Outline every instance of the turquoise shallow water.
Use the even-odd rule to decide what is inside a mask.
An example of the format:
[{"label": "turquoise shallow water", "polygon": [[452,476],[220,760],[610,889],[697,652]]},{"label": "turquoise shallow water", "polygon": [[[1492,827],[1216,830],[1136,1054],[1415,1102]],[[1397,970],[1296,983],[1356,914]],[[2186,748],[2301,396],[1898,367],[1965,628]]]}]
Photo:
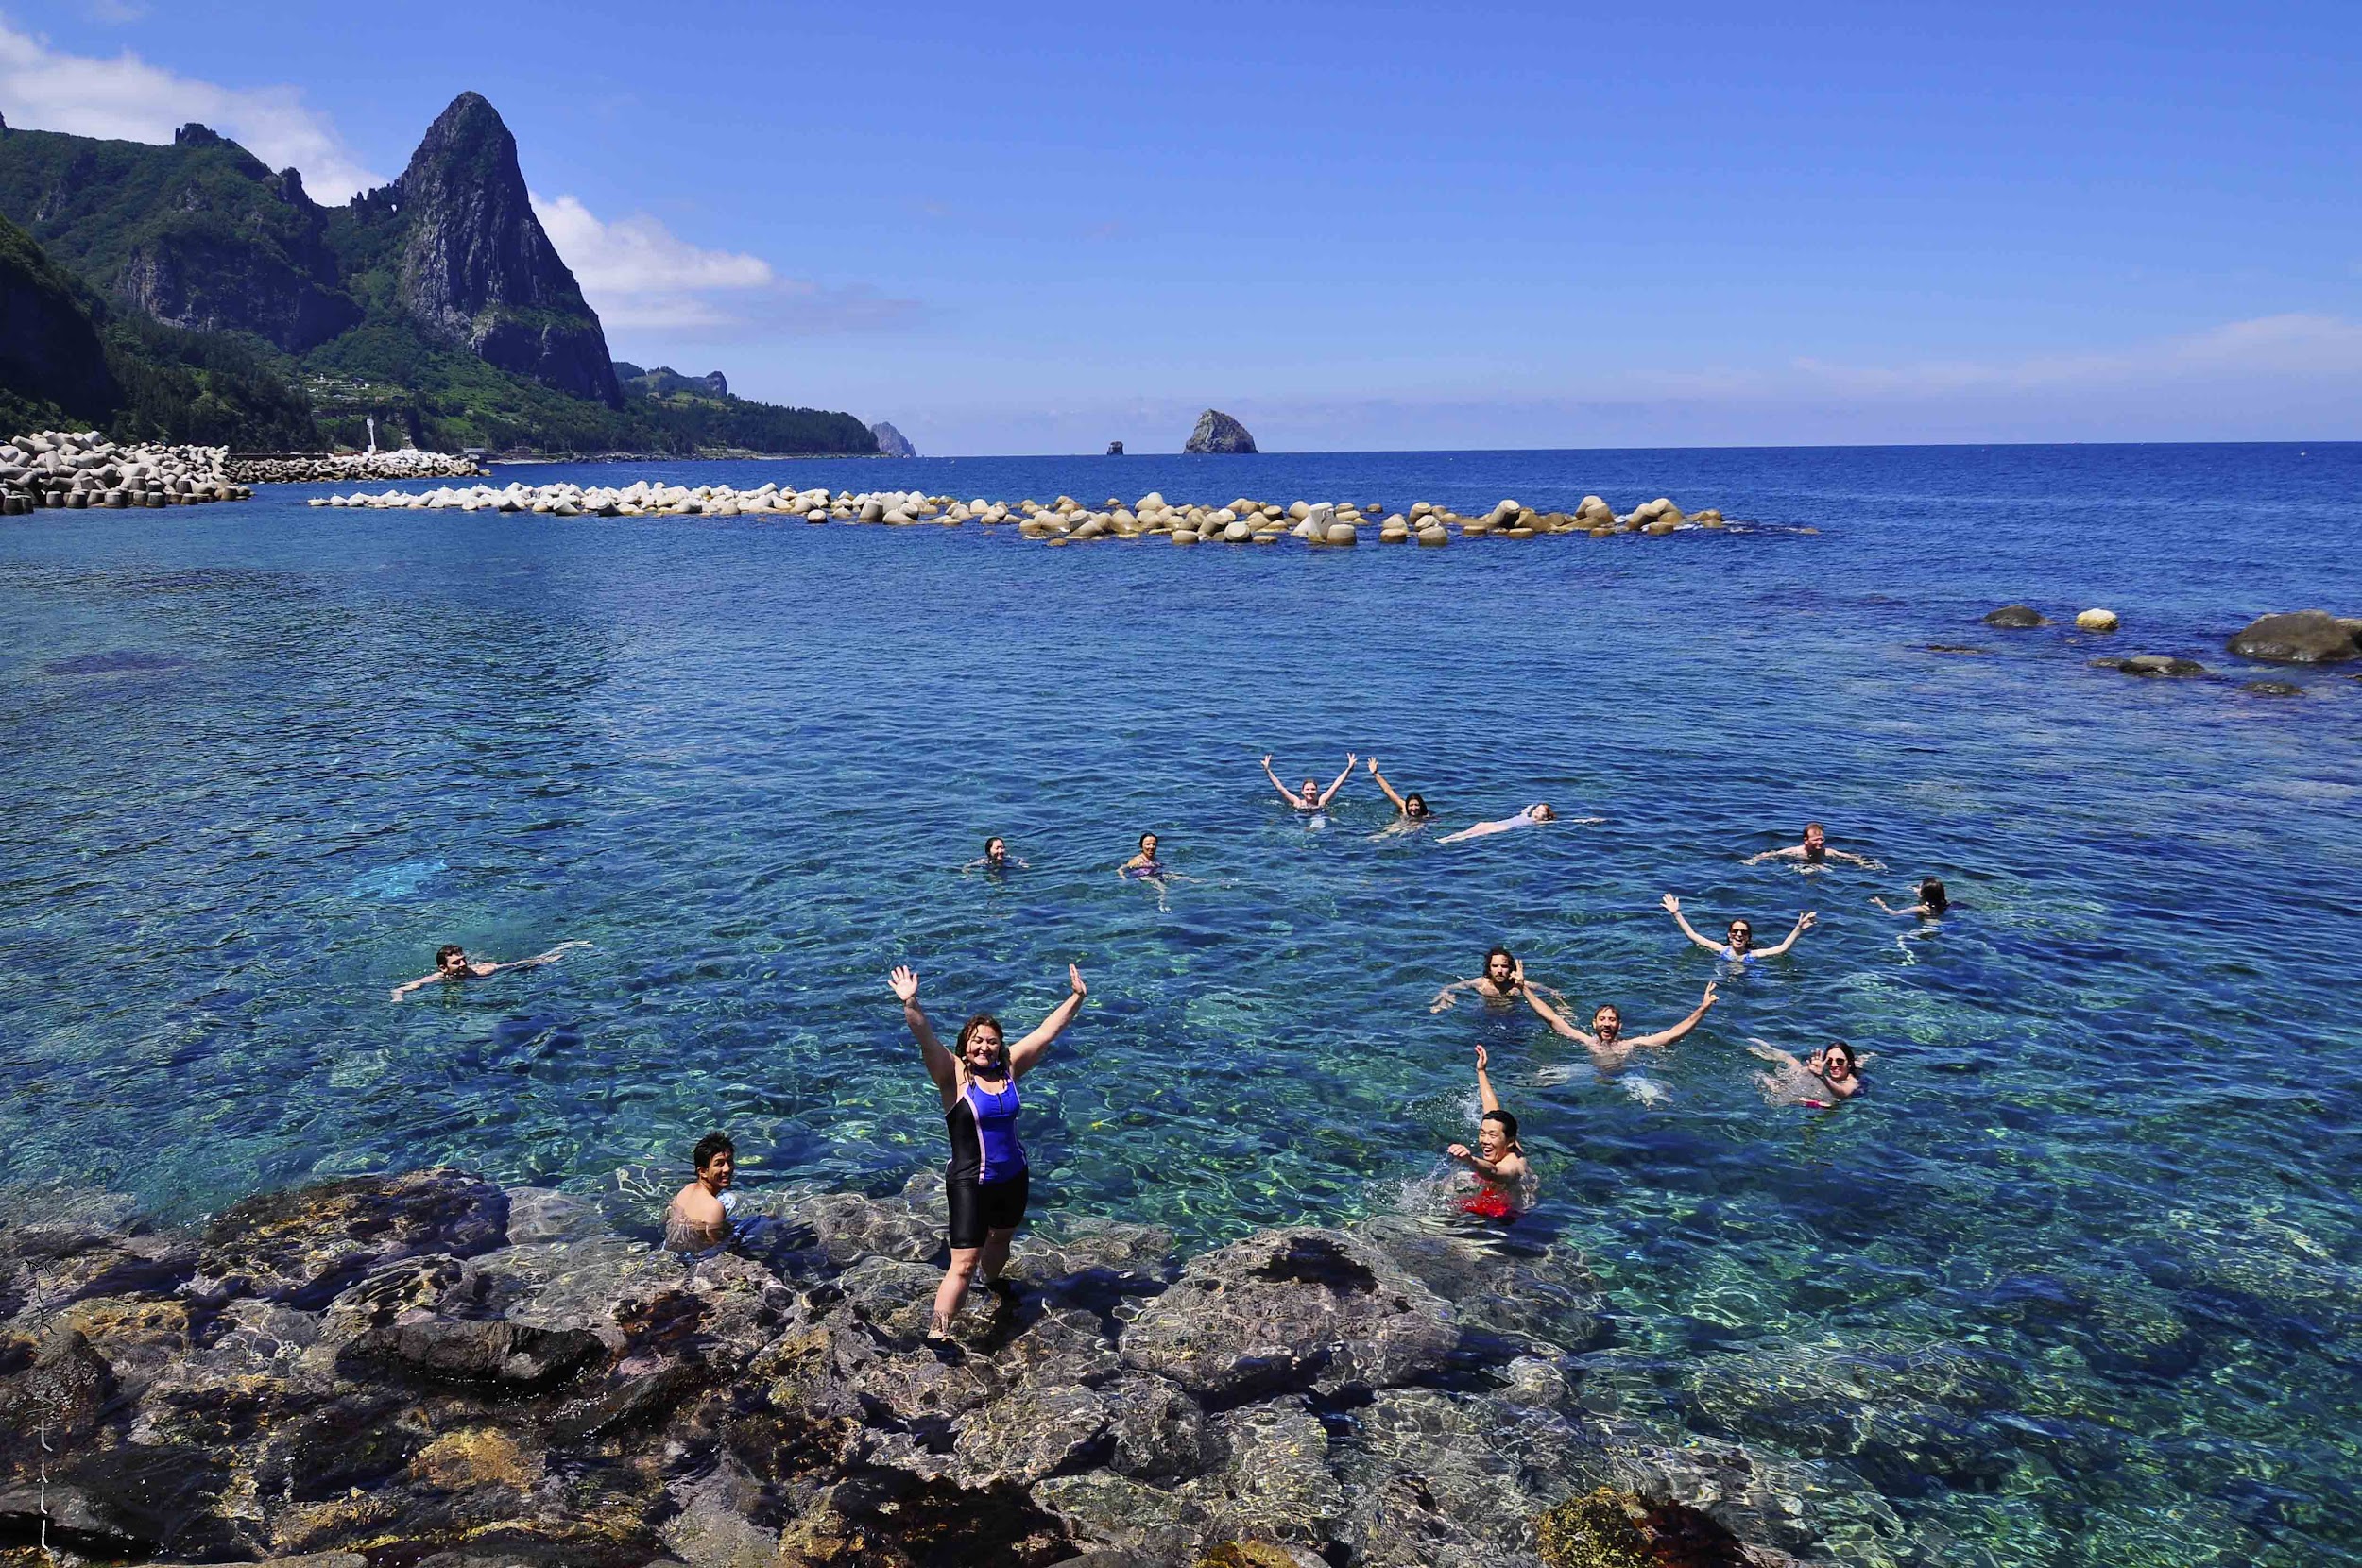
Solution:
[{"label": "turquoise shallow water", "polygon": [[[1474,1131],[1470,1046],[1483,1041],[1544,1179],[1535,1230],[1583,1251],[1615,1304],[1587,1396],[1661,1423],[1823,1459],[1866,1499],[1849,1556],[2008,1563],[2319,1563],[2362,1552],[2361,1062],[2349,976],[2362,907],[2362,684],[2339,669],[2298,673],[2302,700],[2255,698],[2233,681],[2137,682],[2086,664],[2100,653],[2187,653],[2226,670],[2220,638],[2263,609],[2362,610],[2362,447],[1534,453],[669,466],[624,473],[1024,496],[1313,497],[1485,507],[1670,495],[1763,526],[1659,540],[1551,539],[1421,551],[1022,546],[1011,531],[814,528],[765,520],[577,520],[310,510],[295,488],[237,508],[16,519],[0,527],[1,1179],[66,1176],[128,1191],[169,1219],[314,1175],[453,1161],[502,1177],[613,1193],[620,1168],[669,1174],[710,1124],[737,1133],[747,1183],[891,1185],[941,1157],[942,1127],[883,978],[911,961],[939,1019],[988,1005],[1023,1023],[1054,1002],[1070,958],[1093,982],[1087,1015],[1026,1091],[1039,1208],[1157,1220],[1194,1239],[1434,1202],[1441,1146]],[[1425,1004],[1501,940],[1583,1008],[1615,998],[1636,1029],[1672,1021],[1717,969],[1656,908],[1669,889],[1700,918],[1822,916],[1791,955],[1723,984],[1723,1005],[1633,1092],[1527,1019]],[[1256,758],[1327,780],[1351,747],[1459,826],[1538,800],[1603,819],[1457,846],[1394,837],[1364,776],[1313,834],[1268,797]],[[1869,1099],[1832,1116],[1766,1106],[1745,1037],[1805,1047],[1839,1033],[1874,1052]],[[598,944],[549,969],[388,1003],[445,939],[508,959],[568,938]],[[1815,816],[1890,872],[1739,866]],[[2122,612],[2118,638],[1989,632],[1976,617],[2007,600]],[[1924,935],[1869,905],[1940,873],[1960,909]],[[1165,896],[1110,875],[1144,827],[1189,878]],[[992,831],[1032,865],[1003,884],[957,871]]]}]

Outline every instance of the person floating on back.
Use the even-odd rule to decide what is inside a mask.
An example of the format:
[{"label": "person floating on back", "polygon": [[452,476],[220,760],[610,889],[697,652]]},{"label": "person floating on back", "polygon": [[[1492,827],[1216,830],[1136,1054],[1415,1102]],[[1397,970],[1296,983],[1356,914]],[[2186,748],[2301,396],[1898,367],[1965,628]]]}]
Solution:
[{"label": "person floating on back", "polygon": [[1749,1039],[1750,1052],[1774,1064],[1772,1070],[1759,1076],[1757,1081],[1768,1099],[1817,1109],[1829,1109],[1862,1093],[1865,1086],[1858,1071],[1862,1064],[1846,1041],[1834,1041],[1803,1061],[1758,1039]]},{"label": "person floating on back", "polygon": [[1389,834],[1413,830],[1425,827],[1430,818],[1429,809],[1423,795],[1415,791],[1406,794],[1397,792],[1379,771],[1378,759],[1374,757],[1366,760],[1366,769],[1396,810],[1396,818],[1381,833]]},{"label": "person floating on back", "polygon": [[668,1251],[693,1256],[710,1255],[727,1246],[733,1237],[735,1147],[728,1135],[714,1131],[699,1140],[692,1154],[696,1176],[675,1196],[666,1214],[664,1245]]},{"label": "person floating on back", "polygon": [[1774,957],[1786,953],[1801,934],[1817,923],[1817,912],[1806,911],[1800,913],[1795,926],[1787,938],[1774,946],[1760,949],[1754,946],[1752,924],[1743,918],[1731,920],[1727,928],[1727,942],[1718,943],[1703,935],[1691,927],[1683,912],[1680,900],[1675,895],[1669,893],[1662,897],[1662,905],[1673,917],[1686,936],[1695,944],[1742,965],[1753,959]]},{"label": "person floating on back", "polygon": [[1598,1065],[1607,1068],[1622,1065],[1635,1049],[1669,1047],[1693,1031],[1717,1001],[1717,985],[1709,980],[1698,1005],[1685,1019],[1662,1031],[1635,1036],[1623,1036],[1620,1011],[1612,1004],[1603,1004],[1595,1010],[1592,1031],[1586,1032],[1570,1024],[1532,989],[1524,994],[1529,1004],[1559,1035],[1584,1045]]},{"label": "person floating on back", "polygon": [[1281,783],[1273,767],[1273,758],[1267,754],[1261,759],[1261,765],[1273,786],[1289,805],[1296,810],[1312,813],[1310,826],[1319,827],[1325,824],[1324,812],[1342,786],[1351,775],[1359,760],[1358,757],[1349,753],[1344,769],[1324,792],[1313,778],[1307,777],[1298,791],[1291,791]]},{"label": "person floating on back", "polygon": [[1881,861],[1852,852],[1828,848],[1824,825],[1814,822],[1806,824],[1802,844],[1761,852],[1744,858],[1741,863],[1754,864],[1774,860],[1796,861],[1809,868],[1831,861],[1840,861],[1867,869],[1885,869]]},{"label": "person floating on back", "polygon": [[1029,1198],[1029,1163],[1016,1131],[1020,1103],[1017,1083],[1075,1018],[1087,991],[1077,966],[1069,965],[1069,995],[1044,1021],[1013,1047],[1005,1046],[1001,1022],[988,1014],[975,1014],[962,1028],[951,1050],[941,1045],[918,1001],[919,976],[906,965],[892,971],[890,986],[903,1006],[905,1023],[920,1048],[927,1071],[939,1091],[952,1150],[946,1177],[950,1260],[933,1304],[929,1338],[945,1338],[979,1270],[986,1287],[999,1290],[1014,1236],[1023,1219]]},{"label": "person floating on back", "polygon": [[1458,1201],[1461,1211],[1493,1220],[1512,1220],[1532,1204],[1533,1181],[1532,1169],[1518,1143],[1516,1117],[1503,1110],[1487,1077],[1488,1053],[1482,1044],[1475,1047],[1477,1082],[1482,1109],[1477,1150],[1456,1143],[1447,1147],[1446,1155],[1467,1167],[1479,1178],[1478,1189]]},{"label": "person floating on back", "polygon": [[448,944],[438,948],[435,956],[436,972],[393,988],[391,999],[398,1002],[408,993],[439,980],[452,983],[488,977],[501,971],[539,966],[557,961],[569,949],[592,946],[589,941],[570,941],[541,954],[524,960],[503,963],[470,961],[462,946]]},{"label": "person floating on back", "polygon": [[1888,905],[1881,896],[1873,895],[1872,902],[1890,914],[1929,920],[1941,919],[1948,911],[1949,901],[1945,886],[1940,879],[1930,877],[1923,879],[1917,889],[1917,902],[1900,909]]},{"label": "person floating on back", "polygon": [[1507,818],[1483,822],[1446,836],[1437,842],[1444,844],[1452,844],[1493,835],[1530,826],[1550,823],[1558,820],[1554,810],[1548,803],[1536,803]]}]

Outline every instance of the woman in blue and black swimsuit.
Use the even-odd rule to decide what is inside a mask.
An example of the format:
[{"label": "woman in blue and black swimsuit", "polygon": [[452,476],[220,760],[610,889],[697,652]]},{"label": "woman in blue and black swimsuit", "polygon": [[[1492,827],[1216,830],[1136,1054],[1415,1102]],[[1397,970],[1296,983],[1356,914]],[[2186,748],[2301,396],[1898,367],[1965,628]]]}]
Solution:
[{"label": "woman in blue and black swimsuit", "polygon": [[905,1021],[920,1047],[929,1074],[939,1090],[952,1147],[947,1173],[950,1262],[935,1298],[930,1338],[946,1336],[979,1269],[987,1287],[998,1289],[1016,1230],[1022,1221],[1028,1200],[1028,1163],[1015,1126],[1020,1106],[1017,1083],[1075,1017],[1087,991],[1077,967],[1069,965],[1070,994],[1040,1025],[1012,1047],[1005,1046],[1001,1023],[990,1014],[977,1014],[961,1028],[954,1049],[945,1049],[917,1001],[918,977],[909,966],[897,966],[890,979],[893,991],[903,1004]]}]

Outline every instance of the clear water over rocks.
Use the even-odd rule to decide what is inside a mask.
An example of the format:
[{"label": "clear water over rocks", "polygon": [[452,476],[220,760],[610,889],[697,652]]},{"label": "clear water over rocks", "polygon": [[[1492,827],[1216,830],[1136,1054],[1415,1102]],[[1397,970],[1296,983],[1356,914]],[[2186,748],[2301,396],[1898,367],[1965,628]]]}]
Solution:
[{"label": "clear water over rocks", "polygon": [[[1829,1462],[1929,1560],[2009,1563],[2319,1563],[2362,1540],[2362,1225],[2355,1219],[2362,1075],[2343,963],[2362,913],[2362,689],[2351,666],[2245,666],[2224,640],[2267,611],[2362,612],[2362,449],[2347,446],[943,460],[518,469],[522,476],[1040,496],[1286,494],[1465,509],[1695,495],[1731,517],[1722,536],[1483,542],[1439,553],[1092,549],[1048,561],[1008,536],[811,527],[757,518],[588,519],[311,509],[294,486],[234,508],[32,514],[0,527],[0,853],[11,918],[0,925],[0,1177],[103,1185],[175,1220],[312,1177],[445,1164],[580,1193],[642,1224],[701,1131],[732,1128],[748,1187],[896,1189],[941,1156],[940,1120],[882,977],[912,961],[938,1014],[1046,1011],[1073,959],[1093,982],[1086,1016],[1027,1090],[1038,1205],[1166,1226],[1189,1242],[1439,1207],[1443,1145],[1474,1131],[1471,1047],[1483,1042],[1543,1178],[1531,1235],[1578,1251],[1607,1294],[1582,1391],[1618,1419]],[[1666,1056],[1608,1079],[1532,1018],[1425,1005],[1499,940],[1581,1009],[1615,999],[1636,1028],[1672,1022],[1718,969],[1655,906],[1669,889],[1705,919],[1822,917],[1789,956],[1722,980],[1722,1005]],[[1456,846],[1397,835],[1363,776],[1313,832],[1269,795],[1256,759],[1326,780],[1352,748],[1428,795],[1445,830],[1547,799],[1573,822]],[[1865,1100],[1831,1116],[1765,1105],[1747,1037],[1795,1048],[1840,1035],[1874,1053]],[[442,940],[507,959],[578,937],[599,945],[545,969],[390,1004]],[[1738,866],[1815,817],[1890,871]],[[1145,828],[1184,880],[1162,895],[1111,875]],[[1927,931],[1876,911],[1935,873],[1957,910]],[[2093,659],[2197,657],[2208,676],[2131,682]],[[991,832],[1030,865],[1004,882],[959,872]],[[2017,601],[2052,623],[2011,631],[1979,618]],[[1905,1550],[1866,1522],[1858,1561]],[[2073,629],[2094,605],[2123,618],[2111,635]],[[2267,673],[2300,694],[2265,700],[2240,683]]]}]

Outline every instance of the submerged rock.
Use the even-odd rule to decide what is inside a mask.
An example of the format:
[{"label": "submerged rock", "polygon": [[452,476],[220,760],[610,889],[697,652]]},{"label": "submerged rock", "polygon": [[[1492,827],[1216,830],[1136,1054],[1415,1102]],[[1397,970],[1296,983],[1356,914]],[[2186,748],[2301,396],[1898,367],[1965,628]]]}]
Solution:
[{"label": "submerged rock", "polygon": [[2144,677],[2187,677],[2206,674],[2204,667],[2197,661],[2176,656],[2158,655],[2142,655],[2117,659],[2106,659],[2096,661],[2104,666],[2116,669],[2126,674]]},{"label": "submerged rock", "polygon": [[2048,619],[2030,606],[2020,604],[2011,604],[1988,612],[1982,618],[1984,623],[2000,629],[2029,629],[2049,625]]},{"label": "submerged rock", "polygon": [[1142,1306],[1122,1338],[1125,1363],[1162,1374],[1199,1396],[1229,1400],[1290,1389],[1316,1389],[1324,1392],[1397,1386],[1443,1367],[1458,1340],[1452,1312],[1444,1301],[1378,1250],[1346,1233],[1305,1229],[1262,1234],[1194,1259],[1168,1291]]},{"label": "submerged rock", "polygon": [[492,1250],[505,1239],[508,1201],[498,1185],[459,1172],[438,1168],[401,1176],[354,1178],[248,1199],[226,1211],[205,1231],[198,1262],[202,1275],[225,1293],[256,1295],[300,1307],[321,1306],[367,1271],[400,1258],[436,1252],[461,1256]]},{"label": "submerged rock", "polygon": [[1240,422],[1225,413],[1209,408],[1202,413],[1191,435],[1182,450],[1186,453],[1252,454],[1258,452],[1253,437]]},{"label": "submerged rock", "polygon": [[2228,651],[2239,656],[2265,662],[2300,663],[2331,662],[2362,656],[2362,643],[2356,639],[2362,622],[2341,620],[2319,609],[2262,616],[2227,640]]}]

